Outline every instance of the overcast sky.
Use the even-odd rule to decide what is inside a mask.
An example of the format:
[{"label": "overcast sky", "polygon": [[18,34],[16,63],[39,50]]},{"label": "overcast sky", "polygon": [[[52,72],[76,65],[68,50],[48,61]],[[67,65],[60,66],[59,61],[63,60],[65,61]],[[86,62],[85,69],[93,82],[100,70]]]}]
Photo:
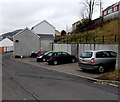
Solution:
[{"label": "overcast sky", "polygon": [[[0,0],[0,34],[2,34],[8,32],[13,31],[17,29],[23,29],[26,27],[30,28],[44,20],[46,20],[55,27],[56,27],[56,29],[60,31],[64,29],[65,31],[67,25],[67,28],[71,28],[73,23],[81,19],[81,17],[80,13],[83,8],[83,4],[84,3],[80,2],[85,0]],[[103,9],[105,9],[107,7],[119,1],[117,0],[102,0],[103,4]],[[96,18],[100,16],[99,7],[96,7],[95,12],[93,16],[93,18]]]}]

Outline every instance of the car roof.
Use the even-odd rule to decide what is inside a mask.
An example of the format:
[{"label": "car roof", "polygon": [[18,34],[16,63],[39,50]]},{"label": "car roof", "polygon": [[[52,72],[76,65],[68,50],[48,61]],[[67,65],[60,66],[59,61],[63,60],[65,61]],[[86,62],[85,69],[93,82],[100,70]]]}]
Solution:
[{"label": "car roof", "polygon": [[111,51],[116,52],[112,50],[87,50],[82,52],[98,52],[107,51]]}]

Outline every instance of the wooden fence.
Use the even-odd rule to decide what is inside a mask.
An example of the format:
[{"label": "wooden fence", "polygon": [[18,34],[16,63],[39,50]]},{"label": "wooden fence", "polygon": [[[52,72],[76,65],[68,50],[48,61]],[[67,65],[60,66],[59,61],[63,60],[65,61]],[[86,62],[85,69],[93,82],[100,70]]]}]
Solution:
[{"label": "wooden fence", "polygon": [[69,35],[67,36],[57,38],[53,41],[56,43],[65,43],[69,44],[76,43],[85,44],[86,42],[86,44],[90,43],[97,44],[105,44],[103,43],[108,44],[117,44],[119,42],[120,36],[119,34],[115,35],[111,35],[97,36],[91,36],[81,37],[77,36],[71,37]]}]

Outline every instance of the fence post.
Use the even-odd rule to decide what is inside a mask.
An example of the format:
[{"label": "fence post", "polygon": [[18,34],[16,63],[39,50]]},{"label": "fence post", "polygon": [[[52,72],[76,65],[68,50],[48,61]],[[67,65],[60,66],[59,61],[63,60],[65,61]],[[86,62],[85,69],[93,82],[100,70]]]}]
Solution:
[{"label": "fence post", "polygon": [[81,42],[81,36],[80,38],[80,44]]},{"label": "fence post", "polygon": [[115,43],[117,41],[116,38],[117,38],[115,34]]},{"label": "fence post", "polygon": [[71,39],[71,44],[72,42],[72,37]]},{"label": "fence post", "polygon": [[94,44],[96,41],[94,36],[94,38]]},{"label": "fence post", "polygon": [[87,44],[87,40],[88,40],[86,37],[86,42]]},{"label": "fence post", "polygon": [[104,42],[104,36],[102,36],[103,40],[103,44]]}]

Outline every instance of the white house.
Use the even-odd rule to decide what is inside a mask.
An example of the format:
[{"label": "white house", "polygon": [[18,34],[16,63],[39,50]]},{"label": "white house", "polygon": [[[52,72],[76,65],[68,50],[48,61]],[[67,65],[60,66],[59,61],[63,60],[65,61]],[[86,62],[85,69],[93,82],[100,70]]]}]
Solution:
[{"label": "white house", "polygon": [[49,50],[53,50],[52,49],[51,43],[54,42],[55,36],[55,27],[45,20],[39,23],[33,27],[32,28],[31,30],[40,37],[40,50],[47,50],[45,51]]},{"label": "white house", "polygon": [[43,21],[39,23],[33,27],[32,28],[31,30],[36,34],[41,35],[51,35],[55,36],[55,27],[45,20],[43,20]]},{"label": "white house", "polygon": [[13,40],[12,42],[9,38],[5,38],[1,40],[0,43],[0,52],[4,53],[3,52],[13,51]]},{"label": "white house", "polygon": [[40,49],[40,43],[39,36],[33,33],[30,29],[26,28],[25,29],[21,31],[15,35],[13,36],[14,48],[13,55],[24,56],[29,56],[32,51],[38,52]]}]

